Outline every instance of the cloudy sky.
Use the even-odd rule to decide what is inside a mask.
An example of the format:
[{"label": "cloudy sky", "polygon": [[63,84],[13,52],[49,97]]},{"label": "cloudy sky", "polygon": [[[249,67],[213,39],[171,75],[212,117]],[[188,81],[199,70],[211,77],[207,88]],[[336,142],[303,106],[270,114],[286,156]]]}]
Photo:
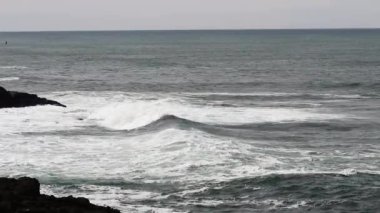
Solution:
[{"label": "cloudy sky", "polygon": [[380,0],[0,0],[0,31],[26,31],[61,30],[146,30],[169,29],[252,29],[275,28],[363,28],[380,27]]}]

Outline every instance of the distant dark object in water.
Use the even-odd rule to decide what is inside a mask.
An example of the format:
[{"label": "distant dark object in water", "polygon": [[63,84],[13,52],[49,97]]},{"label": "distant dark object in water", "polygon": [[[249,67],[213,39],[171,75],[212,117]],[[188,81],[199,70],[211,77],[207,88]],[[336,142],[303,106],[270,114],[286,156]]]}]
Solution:
[{"label": "distant dark object in water", "polygon": [[63,107],[67,107],[66,106],[58,102],[52,100],[44,99],[46,98],[41,98],[34,94],[23,93],[21,92],[8,91],[2,87],[0,87],[0,108],[14,108],[25,107],[41,105],[51,105]]},{"label": "distant dark object in water", "polygon": [[40,194],[40,183],[36,179],[25,177],[17,179],[0,178],[0,212],[5,213],[23,212],[54,213],[62,212],[101,213],[120,213],[120,211],[107,207],[97,206],[90,203],[88,199],[84,198],[75,198],[71,196],[61,198],[57,198],[53,196],[43,195]]}]

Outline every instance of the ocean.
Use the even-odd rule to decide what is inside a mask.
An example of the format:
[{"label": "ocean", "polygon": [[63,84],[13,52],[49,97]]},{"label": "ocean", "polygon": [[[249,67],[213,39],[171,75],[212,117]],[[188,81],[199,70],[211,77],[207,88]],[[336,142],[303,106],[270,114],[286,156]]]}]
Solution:
[{"label": "ocean", "polygon": [[376,212],[380,210],[380,30],[224,30],[216,31],[35,32],[0,32],[0,85],[9,90],[29,92],[61,102],[69,107],[43,106],[0,110],[0,176],[9,177],[29,176],[37,178],[42,184],[43,193],[59,196],[84,196],[96,204],[111,206],[125,212]]}]

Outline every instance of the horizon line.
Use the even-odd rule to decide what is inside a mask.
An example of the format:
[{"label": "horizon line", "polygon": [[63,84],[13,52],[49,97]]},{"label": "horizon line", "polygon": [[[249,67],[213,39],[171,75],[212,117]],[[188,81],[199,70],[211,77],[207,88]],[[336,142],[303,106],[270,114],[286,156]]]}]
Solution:
[{"label": "horizon line", "polygon": [[0,33],[22,33],[37,32],[35,33],[42,32],[97,32],[144,32],[167,31],[263,31],[267,30],[269,31],[274,30],[272,31],[281,30],[295,30],[293,31],[300,30],[380,30],[380,27],[334,27],[328,28],[329,27],[325,28],[231,28],[209,29],[204,28],[196,29],[128,29],[130,30],[125,29],[125,30],[121,29],[95,30],[88,29],[84,30],[10,30],[0,31]]}]

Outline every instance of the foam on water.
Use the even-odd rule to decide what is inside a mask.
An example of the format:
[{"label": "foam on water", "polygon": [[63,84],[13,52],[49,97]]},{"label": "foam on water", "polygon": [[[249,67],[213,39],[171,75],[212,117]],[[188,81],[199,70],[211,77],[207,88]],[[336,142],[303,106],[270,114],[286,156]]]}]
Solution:
[{"label": "foam on water", "polygon": [[[277,174],[338,174],[349,176],[362,172],[375,173],[380,167],[359,161],[358,157],[367,157],[356,154],[357,161],[352,161],[353,156],[347,156],[347,152],[338,150],[318,150],[318,156],[309,155],[314,151],[310,146],[288,147],[285,141],[280,147],[274,141],[236,138],[211,134],[195,128],[182,129],[174,127],[170,127],[146,134],[130,134],[126,131],[111,131],[107,129],[128,130],[145,126],[168,114],[198,122],[210,124],[234,124],[294,122],[300,122],[312,120],[325,121],[332,119],[345,120],[347,116],[318,108],[255,107],[244,106],[230,107],[216,106],[208,103],[202,104],[181,94],[143,94],[116,92],[60,92],[41,94],[41,96],[61,102],[69,108],[46,106],[0,110],[0,143],[0,175],[5,176],[28,176],[37,177],[44,185],[44,192],[62,195],[86,196],[96,203],[114,206],[126,212],[133,211],[142,211],[171,212],[173,209],[139,205],[139,201],[167,199],[162,194],[143,189],[137,190],[118,187],[111,183],[116,182],[122,185],[128,183],[158,184],[175,183],[186,183],[190,186],[201,185],[197,188],[192,187],[174,193],[175,196],[184,197],[203,192],[209,189],[203,183],[215,183],[250,177],[256,177]],[[183,205],[193,205],[216,206],[220,204],[220,200],[205,200],[201,202],[184,201]],[[266,204],[275,208],[298,208],[306,203],[278,204],[274,202]],[[53,184],[63,184],[70,186],[75,185],[83,188],[58,187]],[[96,135],[87,131],[95,126],[99,129]],[[350,164],[335,164],[332,167],[331,162],[346,162],[348,159]],[[369,156],[377,158],[380,154],[376,152]],[[71,134],[70,131],[78,131],[82,134]],[[68,132],[67,134],[55,133],[58,131]],[[200,94],[186,94],[193,97]]]},{"label": "foam on water", "polygon": [[168,98],[169,99],[149,100],[130,100],[126,99],[121,102],[117,102],[111,103],[96,111],[89,118],[97,120],[99,124],[110,129],[121,130],[129,130],[145,126],[157,120],[166,115],[171,115],[197,122],[212,124],[225,124],[234,125],[254,123],[275,122],[305,121],[308,120],[325,120],[342,118],[342,115],[322,113],[314,110],[283,108],[261,107],[229,107],[211,106],[205,105],[201,106],[192,104],[183,100]]},{"label": "foam on water", "polygon": [[78,118],[80,118],[80,113],[77,113],[71,109],[66,109],[58,107],[52,106],[35,106],[37,107],[22,108],[18,108],[0,109],[0,115],[2,119],[0,120],[1,134],[19,134],[25,132],[41,132],[54,131],[74,129],[84,125]]},{"label": "foam on water", "polygon": [[0,173],[5,176],[14,176],[31,175],[48,182],[57,178],[65,181],[83,183],[112,179],[126,181],[160,182],[175,181],[224,181],[236,178],[261,176],[272,174],[310,174],[331,173],[347,175],[352,175],[366,168],[359,162],[339,169],[339,167],[330,168],[329,159],[322,158],[317,162],[313,162],[304,158],[284,159],[284,152],[279,151],[275,154],[270,155],[258,148],[254,142],[248,144],[244,141],[219,137],[195,130],[167,129],[157,133],[130,137],[126,137],[122,135],[110,137],[74,136],[63,137],[58,135],[42,136],[16,136],[2,138],[0,153]]},{"label": "foam on water", "polygon": [[19,77],[3,77],[5,78],[0,78],[0,82],[5,81],[16,81],[20,79]]},{"label": "foam on water", "polygon": [[225,107],[209,105],[200,105],[196,103],[192,103],[183,96],[176,94],[163,95],[157,94],[142,94],[115,92],[59,92],[57,93],[51,93],[41,94],[41,96],[58,101],[68,106],[68,108],[62,108],[51,106],[41,106],[25,108],[5,109],[0,109],[0,114],[2,118],[0,121],[2,134],[18,133],[23,132],[40,132],[76,129],[87,126],[99,125],[114,130],[129,130],[145,126],[159,119],[165,115],[174,115],[188,120],[210,124],[225,124],[234,125],[267,122],[299,122],[309,120],[318,120],[341,119],[346,116],[343,115],[320,112],[314,109],[302,109],[274,107]]},{"label": "foam on water", "polygon": [[377,212],[380,159],[379,81],[379,30],[245,31],[142,32],[86,32],[0,33],[10,44],[0,50],[0,82],[6,89],[30,92],[66,104],[68,108],[43,106],[20,109],[0,109],[0,176],[30,176],[38,178],[42,182],[43,192],[56,195],[85,196],[97,204],[110,205],[126,212],[253,212],[361,212]]},{"label": "foam on water", "polygon": [[56,100],[68,106],[67,108],[63,108],[54,106],[38,106],[23,108],[14,108],[0,109],[0,131],[0,135],[9,134],[18,134],[28,132],[38,132],[61,131],[72,130],[87,126],[95,125],[93,122],[86,120],[91,114],[95,110],[106,104],[109,100],[109,97],[117,98],[114,93],[110,94],[108,93],[104,94],[72,92],[60,92],[56,93],[47,93],[39,94],[39,96],[49,98],[49,99]]},{"label": "foam on water", "polygon": [[[311,157],[304,154],[310,150],[266,149],[257,146],[267,142],[235,139],[210,134],[199,130],[191,129],[185,130],[168,128],[155,133],[131,136],[122,133],[110,135],[94,136],[85,134],[68,136],[54,135],[27,135],[23,133],[65,131],[76,130],[85,132],[87,128],[97,124],[113,129],[134,129],[148,124],[166,114],[172,114],[195,121],[214,124],[239,124],[261,122],[268,122],[301,121],[311,119],[335,119],[344,117],[340,115],[321,113],[315,110],[278,108],[215,107],[206,105],[196,105],[177,97],[158,96],[154,95],[128,94],[116,92],[103,93],[89,92],[68,92],[64,93],[42,94],[68,105],[67,109],[51,106],[44,106],[14,109],[0,109],[1,142],[3,142],[1,160],[4,172],[10,175],[16,175],[20,172],[33,170],[32,174],[40,174],[44,171],[50,171],[54,176],[83,178],[88,177],[104,178],[104,177],[133,179],[142,177],[146,180],[156,181],[163,178],[170,179],[185,179],[209,180],[244,176],[249,175],[264,175],[273,172],[289,171],[298,172],[301,167],[296,168],[292,167],[292,162],[285,161],[273,154],[280,153],[299,153],[299,163],[309,162]],[[323,167],[319,168],[314,166],[315,171],[332,171]],[[211,169],[215,175],[201,173]],[[12,168],[17,168],[18,172],[12,173]],[[305,171],[310,172],[312,168],[306,168]],[[330,156],[318,156],[325,159]],[[333,154],[339,157],[344,154]],[[63,164],[68,166],[60,168]]]},{"label": "foam on water", "polygon": [[154,200],[160,200],[162,196],[158,193],[151,192],[147,191],[127,190],[120,189],[120,187],[110,186],[84,185],[80,185],[76,187],[66,187],[64,186],[60,187],[48,185],[43,185],[41,188],[41,193],[62,196],[69,196],[73,194],[80,197],[85,197],[91,200],[92,203],[99,205],[115,207],[125,213],[130,212],[144,212],[171,213],[178,212],[167,208],[159,208],[149,207],[142,205],[137,205],[125,204],[147,199]]},{"label": "foam on water", "polygon": [[14,65],[16,66],[0,66],[0,69],[13,70],[19,70],[26,69],[29,67],[21,66]]}]

